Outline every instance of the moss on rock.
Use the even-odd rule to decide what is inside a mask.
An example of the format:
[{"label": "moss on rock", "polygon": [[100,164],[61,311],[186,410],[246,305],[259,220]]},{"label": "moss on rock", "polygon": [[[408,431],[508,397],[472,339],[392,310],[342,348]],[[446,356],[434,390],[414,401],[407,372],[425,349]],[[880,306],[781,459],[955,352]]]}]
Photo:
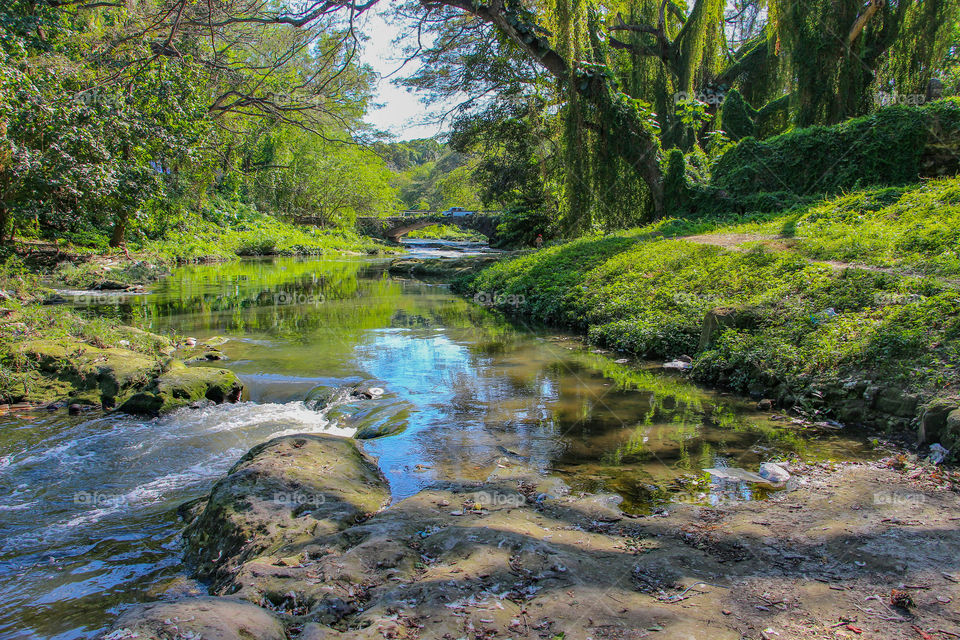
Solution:
[{"label": "moss on rock", "polygon": [[156,415],[205,399],[218,403],[236,401],[240,396],[242,385],[236,375],[227,370],[202,367],[188,368],[181,362],[159,354],[152,357],[126,348],[99,348],[72,338],[26,340],[14,346],[12,354],[25,373],[23,399],[35,403],[67,402],[99,405],[108,410],[118,407],[126,413]]},{"label": "moss on rock", "polygon": [[320,536],[331,534],[350,526],[383,507],[391,499],[387,483],[376,466],[363,455],[353,440],[320,434],[281,437],[254,447],[214,487],[203,511],[188,527],[185,533],[189,559],[195,562],[200,575],[222,585],[245,563],[265,555],[291,556],[298,552],[298,547]]},{"label": "moss on rock", "polygon": [[235,402],[239,400],[243,387],[236,374],[229,370],[207,367],[187,367],[178,361],[172,361],[170,370],[154,379],[146,388],[130,397],[120,408],[123,412],[140,415],[159,415],[205,399],[216,403]]}]

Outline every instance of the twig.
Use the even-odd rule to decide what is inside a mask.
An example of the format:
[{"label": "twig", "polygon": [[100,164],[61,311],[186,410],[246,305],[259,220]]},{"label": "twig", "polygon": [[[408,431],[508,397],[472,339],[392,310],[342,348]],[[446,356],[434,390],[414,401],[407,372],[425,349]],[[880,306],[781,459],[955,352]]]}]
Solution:
[{"label": "twig", "polygon": [[888,613],[895,617],[896,620],[905,622],[909,620],[901,616],[891,609],[890,609],[879,595],[875,595],[871,596],[868,596],[866,600],[873,599],[880,603]]},{"label": "twig", "polygon": [[682,592],[679,594],[658,599],[662,601],[672,603],[681,601],[688,598],[684,598],[685,594],[695,587],[699,585],[711,586],[719,588],[729,588],[724,586],[703,582],[695,582]]},{"label": "twig", "polygon": [[890,621],[896,621],[900,622],[905,621],[903,618],[897,617],[891,617],[882,615],[870,609],[865,608],[855,603],[854,606],[869,615],[883,620]]}]

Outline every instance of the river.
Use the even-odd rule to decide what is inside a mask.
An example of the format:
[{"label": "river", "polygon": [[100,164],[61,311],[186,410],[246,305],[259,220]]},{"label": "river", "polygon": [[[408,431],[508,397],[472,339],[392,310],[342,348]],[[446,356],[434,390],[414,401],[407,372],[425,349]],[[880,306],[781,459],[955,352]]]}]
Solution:
[{"label": "river", "polygon": [[[624,510],[646,514],[672,501],[712,502],[762,497],[752,485],[722,486],[705,479],[701,469],[719,465],[755,470],[761,461],[791,452],[806,457],[857,458],[865,453],[860,439],[836,434],[806,438],[754,409],[751,401],[702,389],[652,363],[623,362],[557,330],[512,321],[450,293],[446,285],[391,277],[382,258],[275,259],[181,267],[145,295],[86,299],[87,313],[110,315],[154,332],[205,339],[223,337],[224,365],[239,374],[247,389],[241,404],[182,410],[151,421],[117,415],[74,417],[58,413],[0,417],[0,638],[92,638],[133,602],[205,591],[182,563],[178,505],[203,495],[249,447],[279,434],[326,431],[350,436],[358,425],[389,426],[403,432],[364,443],[388,477],[395,501],[441,479],[483,480],[501,456],[518,458],[563,477],[573,491],[610,491],[622,497]],[[371,411],[320,410],[308,401],[329,389],[356,382],[382,387],[385,398]],[[419,243],[414,252],[429,255],[481,250],[457,243]]]}]

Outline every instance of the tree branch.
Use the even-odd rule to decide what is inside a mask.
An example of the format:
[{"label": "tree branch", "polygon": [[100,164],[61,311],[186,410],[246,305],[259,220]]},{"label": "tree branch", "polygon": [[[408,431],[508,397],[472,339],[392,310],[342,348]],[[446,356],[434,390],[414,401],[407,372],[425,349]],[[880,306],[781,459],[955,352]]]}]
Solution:
[{"label": "tree branch", "polygon": [[851,28],[846,41],[847,47],[851,47],[864,29],[869,21],[877,12],[883,4],[883,0],[869,0],[869,4],[865,10],[856,20]]}]

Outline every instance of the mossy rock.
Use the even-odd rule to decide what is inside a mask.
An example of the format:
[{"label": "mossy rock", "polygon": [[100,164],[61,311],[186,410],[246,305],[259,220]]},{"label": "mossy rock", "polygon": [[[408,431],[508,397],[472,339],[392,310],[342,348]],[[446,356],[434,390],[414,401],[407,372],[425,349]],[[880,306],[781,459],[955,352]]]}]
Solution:
[{"label": "mossy rock", "polygon": [[[919,423],[917,443],[922,444],[939,443],[945,436],[949,438],[951,429],[947,429],[949,420],[953,431],[952,438],[955,442],[960,432],[957,428],[960,424],[960,400],[947,398],[938,398],[928,403],[921,412]],[[951,414],[956,417],[950,422]]]},{"label": "mossy rock", "polygon": [[51,402],[55,400],[89,395],[93,392],[99,393],[100,403],[109,408],[141,387],[148,384],[161,370],[161,363],[156,359],[128,349],[112,348],[101,349],[69,338],[35,340],[22,343],[16,346],[17,355],[35,364],[44,379],[33,386],[28,397],[31,401]]},{"label": "mossy rock", "polygon": [[950,412],[946,419],[943,431],[939,435],[940,444],[953,452],[956,458],[960,441],[960,407]]},{"label": "mossy rock", "polygon": [[325,434],[278,437],[251,449],[214,487],[202,512],[186,529],[187,558],[196,564],[198,574],[205,579],[212,578],[221,590],[243,564],[266,555],[290,556],[316,538],[335,533],[361,521],[387,504],[390,499],[389,487],[376,465],[362,454],[353,440]]},{"label": "mossy rock", "polygon": [[188,367],[177,361],[173,361],[170,370],[156,378],[144,389],[133,395],[120,406],[121,411],[136,415],[157,415],[177,409],[205,399],[218,403],[239,401],[243,386],[236,374],[229,370],[207,367]]}]

